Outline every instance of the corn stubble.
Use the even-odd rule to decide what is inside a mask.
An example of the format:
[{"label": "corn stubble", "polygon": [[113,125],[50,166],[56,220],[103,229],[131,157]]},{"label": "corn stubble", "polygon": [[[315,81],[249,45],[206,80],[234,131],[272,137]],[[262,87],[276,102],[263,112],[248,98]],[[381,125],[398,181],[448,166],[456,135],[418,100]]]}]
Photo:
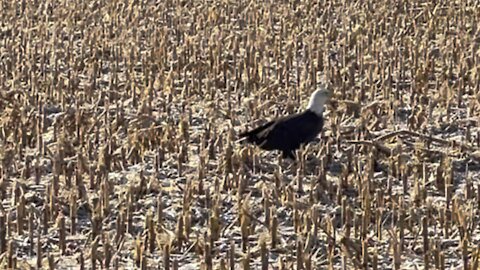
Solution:
[{"label": "corn stubble", "polygon": [[[166,1],[4,1],[1,5],[0,56],[0,268],[59,269],[79,265],[80,269],[135,268],[181,269],[187,265],[197,269],[445,269],[453,267],[476,270],[479,266],[480,140],[480,71],[478,42],[480,11],[477,1],[263,1]],[[298,111],[321,80],[331,81],[335,95],[325,111],[326,124],[320,141],[298,150],[298,163],[292,164],[250,146],[238,146],[235,134],[272,117]]]}]

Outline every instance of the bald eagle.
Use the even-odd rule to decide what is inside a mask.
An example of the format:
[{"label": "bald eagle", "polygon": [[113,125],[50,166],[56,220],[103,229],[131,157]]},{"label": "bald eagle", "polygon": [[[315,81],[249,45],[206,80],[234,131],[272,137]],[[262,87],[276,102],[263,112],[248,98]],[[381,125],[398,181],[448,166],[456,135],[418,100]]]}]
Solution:
[{"label": "bald eagle", "polygon": [[324,122],[322,114],[323,114],[324,106],[328,100],[331,94],[324,85],[311,95],[307,109],[305,111],[282,117],[271,121],[261,126],[249,131],[239,134],[240,139],[245,140],[265,150],[281,150],[283,158],[289,158],[295,161],[295,151],[303,144],[309,143],[315,139],[322,130]]}]

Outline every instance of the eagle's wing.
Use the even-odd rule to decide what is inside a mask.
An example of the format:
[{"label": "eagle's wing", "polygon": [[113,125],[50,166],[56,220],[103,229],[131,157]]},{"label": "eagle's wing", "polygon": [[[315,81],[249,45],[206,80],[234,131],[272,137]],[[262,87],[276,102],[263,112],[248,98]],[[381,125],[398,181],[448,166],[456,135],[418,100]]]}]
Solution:
[{"label": "eagle's wing", "polygon": [[300,114],[290,117],[286,118],[277,120],[274,124],[263,130],[257,134],[257,137],[262,139],[262,145],[268,148],[277,148],[281,145],[286,149],[295,149],[299,147],[302,143],[309,139],[308,137],[315,132],[315,126],[309,123],[308,124],[308,119],[304,114]]},{"label": "eagle's wing", "polygon": [[270,127],[275,123],[275,121],[271,121],[254,129],[249,131],[244,132],[239,134],[239,137],[247,137],[253,135],[258,134],[263,132]]}]

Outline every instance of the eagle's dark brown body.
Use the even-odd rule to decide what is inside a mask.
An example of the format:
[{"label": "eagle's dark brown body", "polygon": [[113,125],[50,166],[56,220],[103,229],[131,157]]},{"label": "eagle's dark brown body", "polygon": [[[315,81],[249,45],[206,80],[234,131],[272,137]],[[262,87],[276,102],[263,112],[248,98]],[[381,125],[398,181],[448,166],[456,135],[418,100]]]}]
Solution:
[{"label": "eagle's dark brown body", "polygon": [[305,111],[300,113],[294,114],[273,120],[263,125],[252,130],[239,134],[240,138],[246,138],[247,141],[258,146],[262,149],[267,150],[280,150],[284,158],[287,157],[295,160],[295,151],[303,144],[310,142],[316,138],[323,128],[323,117],[310,110]]}]

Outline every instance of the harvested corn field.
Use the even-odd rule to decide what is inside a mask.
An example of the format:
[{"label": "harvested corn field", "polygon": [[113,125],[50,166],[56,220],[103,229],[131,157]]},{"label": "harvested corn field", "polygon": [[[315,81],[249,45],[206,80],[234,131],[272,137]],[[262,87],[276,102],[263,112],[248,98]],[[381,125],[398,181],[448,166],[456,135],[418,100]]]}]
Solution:
[{"label": "harvested corn field", "polygon": [[[305,1],[206,1],[151,0],[133,1],[30,1],[1,1],[0,24],[0,268],[22,269],[444,269],[475,269],[479,268],[480,190],[480,29],[480,7],[477,1]],[[238,134],[276,117],[304,110],[312,92],[327,82],[333,94],[323,114],[325,123],[319,138],[297,151],[296,161],[279,158],[281,154],[238,142]]]}]

